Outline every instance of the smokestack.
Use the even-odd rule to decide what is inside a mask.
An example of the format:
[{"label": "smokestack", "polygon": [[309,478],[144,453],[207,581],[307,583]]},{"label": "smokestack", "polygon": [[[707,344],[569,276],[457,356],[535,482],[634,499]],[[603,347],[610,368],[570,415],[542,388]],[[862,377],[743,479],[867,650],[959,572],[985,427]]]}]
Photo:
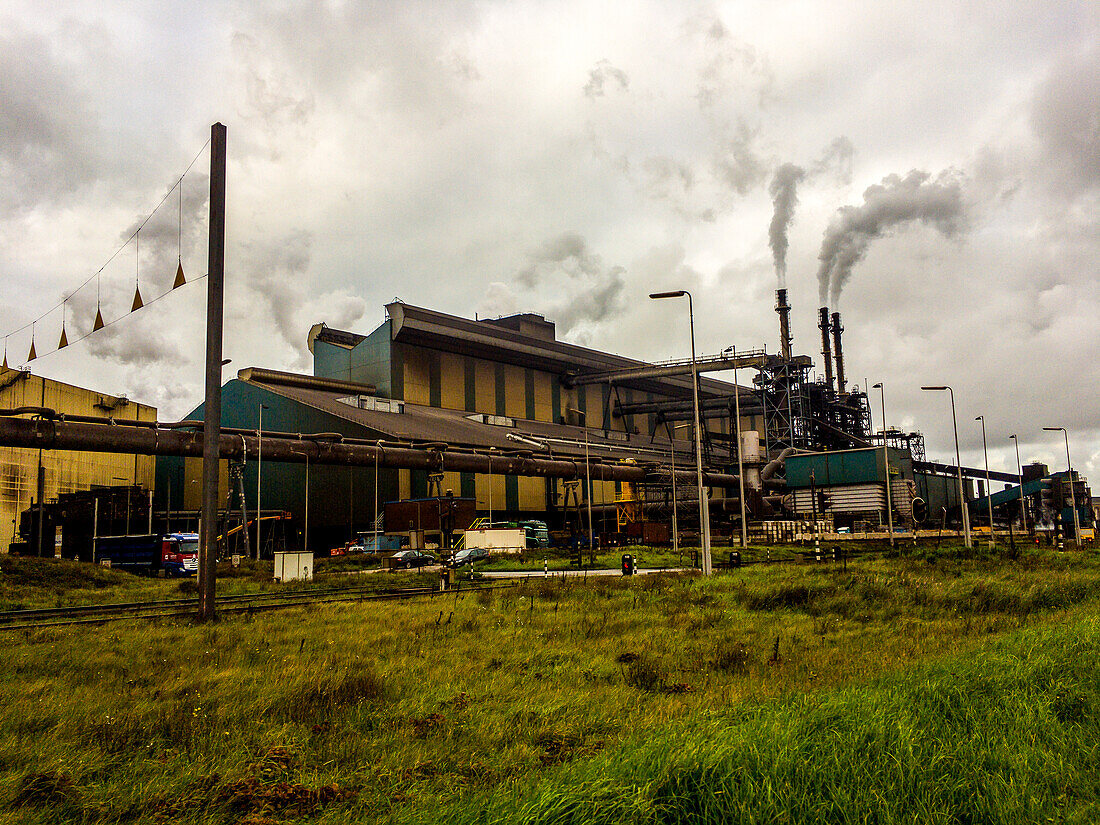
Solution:
[{"label": "smokestack", "polygon": [[831,317],[832,319],[832,329],[833,345],[836,369],[837,387],[838,394],[846,394],[846,384],[841,339],[843,328],[841,324],[839,312],[833,312]]},{"label": "smokestack", "polygon": [[829,312],[828,307],[821,307],[819,310],[819,327],[822,337],[822,353],[824,361],[827,385],[830,390],[834,389],[833,378],[832,355],[832,351],[830,343],[830,333]]},{"label": "smokestack", "polygon": [[787,291],[784,287],[776,290],[776,306],[775,311],[779,314],[781,355],[785,361],[790,361],[792,357],[790,327],[790,307],[787,301]]}]

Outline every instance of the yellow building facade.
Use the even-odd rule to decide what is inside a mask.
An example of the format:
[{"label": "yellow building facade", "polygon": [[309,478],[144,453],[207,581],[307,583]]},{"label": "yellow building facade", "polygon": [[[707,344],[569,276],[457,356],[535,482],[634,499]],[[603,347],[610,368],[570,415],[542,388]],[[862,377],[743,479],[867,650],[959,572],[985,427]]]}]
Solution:
[{"label": "yellow building facade", "polygon": [[[141,485],[152,490],[155,473],[154,457],[121,454],[39,450],[24,448],[0,447],[0,552],[7,552],[9,545],[18,539],[18,521],[20,513],[30,507],[35,500],[40,466],[43,478],[45,501],[55,500],[60,494],[86,490],[94,486]],[[157,408],[132,402],[123,396],[115,396],[45,378],[23,370],[5,369],[0,374],[0,407],[7,409],[22,407],[44,407],[66,415],[84,415],[103,419],[157,421]]]}]

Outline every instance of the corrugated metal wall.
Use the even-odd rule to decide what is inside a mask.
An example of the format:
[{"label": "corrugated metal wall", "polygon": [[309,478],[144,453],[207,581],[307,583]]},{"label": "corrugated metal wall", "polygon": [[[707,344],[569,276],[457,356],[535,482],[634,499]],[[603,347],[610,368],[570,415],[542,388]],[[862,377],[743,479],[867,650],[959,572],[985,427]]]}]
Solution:
[{"label": "corrugated metal wall", "polygon": [[[17,370],[0,371],[0,407],[44,406],[66,414],[155,421],[157,416],[155,408],[104,393],[78,387]],[[152,457],[116,454],[63,451],[42,451],[45,501],[56,499],[59,494],[86,490],[95,485],[111,486],[137,484],[153,488],[156,463]],[[29,507],[36,494],[39,451],[31,449],[0,447],[0,552],[6,552],[9,544],[15,540],[18,514]]]}]

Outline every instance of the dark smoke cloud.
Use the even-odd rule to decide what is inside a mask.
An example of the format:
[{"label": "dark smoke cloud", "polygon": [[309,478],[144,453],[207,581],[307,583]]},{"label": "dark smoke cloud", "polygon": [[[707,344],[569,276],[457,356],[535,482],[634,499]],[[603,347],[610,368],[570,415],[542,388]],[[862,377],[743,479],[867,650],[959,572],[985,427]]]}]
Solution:
[{"label": "dark smoke cloud", "polygon": [[819,256],[820,264],[818,274],[820,301],[836,306],[842,289],[851,276],[852,269],[865,255],[872,240],[882,237],[891,229],[917,220],[933,226],[948,238],[956,237],[965,226],[964,202],[961,181],[957,172],[943,171],[934,181],[928,172],[912,170],[904,178],[892,174],[864,191],[862,206],[841,206],[826,230]]},{"label": "dark smoke cloud", "polygon": [[[530,263],[518,272],[515,281],[527,294],[544,286],[553,290],[554,294],[567,296],[563,299],[542,301],[549,318],[555,321],[562,333],[568,334],[586,325],[598,323],[622,311],[622,293],[625,287],[624,268],[617,266],[605,267],[600,256],[592,252],[585,238],[576,232],[569,231],[549,239],[529,255]],[[480,311],[491,316],[519,311],[520,302],[513,290],[503,283],[495,282],[489,286]],[[561,288],[562,275],[569,281],[565,289]]]},{"label": "dark smoke cloud", "polygon": [[784,163],[777,169],[769,187],[769,192],[772,196],[774,208],[773,216],[769,228],[769,242],[773,255],[778,285],[781,289],[786,286],[786,257],[788,249],[788,231],[797,203],[797,184],[806,177],[805,169],[792,163]]},{"label": "dark smoke cloud", "polygon": [[605,88],[608,84],[617,85],[620,90],[625,91],[629,86],[629,79],[624,71],[614,66],[606,59],[601,59],[589,73],[589,78],[584,87],[585,96],[591,98],[605,96]]}]

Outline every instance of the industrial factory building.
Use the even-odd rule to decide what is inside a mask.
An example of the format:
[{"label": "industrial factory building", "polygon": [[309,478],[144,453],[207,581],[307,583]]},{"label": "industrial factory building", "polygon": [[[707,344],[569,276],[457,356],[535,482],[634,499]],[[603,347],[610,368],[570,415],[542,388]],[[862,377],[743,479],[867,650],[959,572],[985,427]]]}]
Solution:
[{"label": "industrial factory building", "polygon": [[[681,529],[698,530],[698,500],[693,484],[679,483],[673,494],[671,466],[683,471],[694,465],[692,378],[690,358],[652,364],[558,341],[554,323],[534,313],[473,320],[393,301],[381,326],[366,334],[316,324],[307,335],[314,362],[313,376],[246,368],[222,389],[222,426],[231,430],[359,440],[387,447],[417,447],[438,453],[435,471],[264,462],[259,454],[232,465],[223,461],[221,498],[229,509],[262,507],[264,518],[293,513],[295,542],[308,529],[308,547],[319,551],[375,529],[402,530],[415,526],[383,524],[379,516],[385,502],[447,495],[473,502],[479,515],[492,519],[542,518],[555,530],[577,523],[589,502],[587,484],[543,477],[492,473],[492,458],[521,455],[572,460],[581,476],[589,473],[596,533],[621,531],[625,510],[635,519],[669,523],[674,499]],[[819,520],[835,529],[880,531],[890,524],[906,529],[926,520],[959,528],[963,516],[957,467],[926,461],[921,433],[873,432],[866,393],[846,380],[840,315],[818,309],[823,375],[812,375],[814,359],[793,353],[786,290],[778,290],[775,310],[779,319],[779,347],[730,350],[696,359],[699,373],[725,372],[733,381],[699,377],[702,459],[707,470],[732,476],[744,468],[745,508],[750,519]],[[199,509],[201,460],[166,458],[157,463],[158,509]],[[736,534],[740,514],[739,486],[708,491],[715,537]],[[487,473],[448,470],[447,450],[475,451],[489,457]],[[626,486],[602,477],[609,466],[626,461],[646,468],[646,482]],[[962,497],[973,499],[972,478],[985,496],[985,472],[963,467]],[[1011,483],[1016,476],[990,472],[989,479]],[[202,406],[188,418],[202,419]]]},{"label": "industrial factory building", "polygon": [[[5,447],[0,447],[0,521],[6,534],[2,542],[3,550],[28,543],[31,551],[38,552],[37,536],[32,536],[34,521],[25,522],[20,536],[20,516],[35,504],[57,500],[59,496],[85,491],[97,487],[141,487],[151,490],[154,477],[154,458],[150,456]],[[26,370],[5,369],[0,370],[0,409],[46,408],[71,419],[157,421],[157,408],[132,402],[123,396],[111,395],[34,375]],[[45,525],[42,553],[53,557],[56,531]]]},{"label": "industrial factory building", "polygon": [[[600,477],[606,463],[627,461],[657,466],[680,460],[687,469],[694,455],[689,428],[676,433],[673,421],[690,419],[691,389],[690,364],[680,361],[657,366],[557,341],[553,322],[528,314],[489,320],[469,320],[401,303],[387,305],[388,319],[368,336],[318,325],[308,332],[315,375],[305,376],[254,368],[243,370],[222,389],[222,427],[271,433],[324,433],[391,444],[440,445],[441,472],[342,467],[313,468],[309,472],[310,544],[320,548],[374,528],[376,478],[378,502],[446,494],[473,499],[481,515],[503,518],[533,517],[560,522],[560,512],[588,503],[586,485],[536,477],[448,471],[445,448],[466,448],[504,457],[521,453],[586,461],[592,469],[592,502],[600,519],[614,531],[616,503],[622,496],[622,486]],[[258,489],[262,509],[305,513],[307,467],[295,464],[261,464],[261,456],[250,457],[240,474],[246,502],[254,507]],[[158,507],[193,510],[199,506],[201,460],[167,458],[158,462]],[[717,467],[728,465],[731,420],[711,418],[707,441]],[[731,404],[735,385],[703,377],[700,382],[701,399]],[[221,501],[234,501],[233,471],[223,461]],[[670,415],[629,412],[630,406],[663,404],[681,408]],[[680,490],[678,504],[685,512],[698,506],[694,490]],[[740,422],[747,432],[762,427],[762,415],[749,411]],[[711,358],[706,368],[723,369],[733,365],[733,355]],[[202,418],[201,405],[188,418]]]}]

